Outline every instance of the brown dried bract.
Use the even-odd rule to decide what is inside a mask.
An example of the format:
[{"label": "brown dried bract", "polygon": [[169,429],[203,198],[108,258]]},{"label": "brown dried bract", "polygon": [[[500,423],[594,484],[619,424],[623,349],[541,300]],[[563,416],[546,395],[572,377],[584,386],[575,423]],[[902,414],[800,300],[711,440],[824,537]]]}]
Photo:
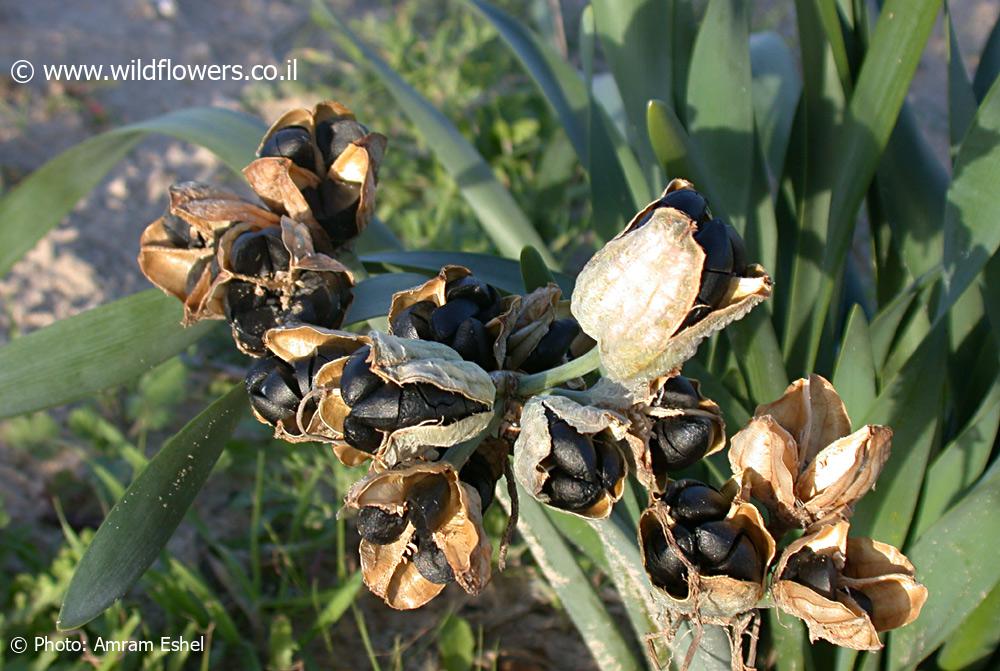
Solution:
[{"label": "brown dried bract", "polygon": [[[696,304],[706,254],[695,240],[696,225],[683,213],[654,201],[636,215],[627,227],[593,256],[578,276],[572,298],[571,309],[584,331],[598,342],[602,361],[609,377],[639,385],[660,376],[678,373],[682,363],[693,356],[700,341],[743,316],[771,294],[771,279],[760,265],[748,265],[742,277],[733,277],[721,305],[693,325],[685,326],[685,321]],[[664,196],[686,182],[675,180],[664,190]],[[651,212],[651,218],[643,223],[643,217]]]},{"label": "brown dried bract", "polygon": [[786,525],[805,527],[835,517],[848,517],[858,500],[873,487],[890,452],[892,432],[887,426],[868,425],[850,434],[850,421],[843,403],[830,383],[819,375],[792,382],[781,398],[772,403],[759,406],[749,424],[732,438],[729,458],[733,473],[743,484],[746,494],[762,502],[776,518]]},{"label": "brown dried bract", "polygon": [[[790,544],[783,553],[777,565],[771,590],[776,606],[803,620],[808,627],[811,640],[824,639],[838,645],[859,650],[877,650],[883,647],[877,633],[904,626],[917,618],[927,597],[927,589],[915,580],[913,564],[895,547],[866,538],[848,538],[849,524],[845,520],[834,524],[828,524]],[[790,559],[806,547],[818,555],[827,555],[838,569],[835,600],[825,597],[804,584],[783,578]],[[851,592],[859,592],[871,603],[871,614],[866,610]]]},{"label": "brown dried bract", "polygon": [[[432,533],[433,542],[442,550],[458,584],[469,594],[476,595],[485,587],[491,576],[491,545],[482,523],[479,497],[474,488],[459,481],[457,471],[447,462],[419,462],[380,472],[373,472],[352,486],[346,498],[346,507],[355,509],[374,505],[394,514],[403,514],[410,489],[426,478],[446,478],[451,494],[448,499],[440,527]],[[445,585],[431,582],[423,577],[411,560],[416,529],[410,521],[399,538],[390,544],[378,545],[362,539],[360,547],[361,566],[366,586],[392,608],[405,610],[421,607],[443,591]]]}]

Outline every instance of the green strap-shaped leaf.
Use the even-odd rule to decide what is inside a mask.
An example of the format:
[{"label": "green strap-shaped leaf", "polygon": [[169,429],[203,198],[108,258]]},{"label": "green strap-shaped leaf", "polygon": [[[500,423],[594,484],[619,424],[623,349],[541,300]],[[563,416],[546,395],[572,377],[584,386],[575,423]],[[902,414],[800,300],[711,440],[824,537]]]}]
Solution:
[{"label": "green strap-shaped leaf", "polygon": [[686,177],[712,202],[718,201],[709,171],[672,107],[662,101],[654,99],[649,101],[647,108],[647,128],[655,154],[666,174],[672,177]]},{"label": "green strap-shaped leaf", "polygon": [[379,78],[420,133],[443,166],[457,183],[463,196],[476,214],[484,230],[504,256],[516,258],[525,244],[536,246],[551,266],[557,265],[540,236],[507,189],[500,184],[489,165],[449,119],[404,80],[371,48],[354,33],[341,18],[329,10],[323,2],[315,0],[312,4],[314,20],[324,28],[331,29],[338,42],[360,66],[367,68]]},{"label": "green strap-shaped leaf", "polygon": [[1000,469],[994,467],[966,497],[926,531],[907,554],[915,566],[920,581],[927,587],[929,596],[920,616],[916,621],[894,633],[890,651],[889,670],[913,668],[949,638],[982,601],[1000,582],[1000,563],[989,556],[990,549],[989,540],[1000,536],[1000,516],[994,513],[1000,506]]},{"label": "green strap-shaped leaf", "polygon": [[421,274],[403,272],[401,273],[391,273],[370,277],[360,282],[353,290],[354,298],[345,317],[345,324],[353,324],[367,321],[373,318],[384,316],[388,314],[392,297],[394,293],[418,286],[426,281],[427,277]]},{"label": "green strap-shaped leaf", "polygon": [[[461,252],[410,251],[406,252],[386,252],[362,255],[362,260],[370,270],[385,272],[389,270],[406,270],[434,275],[445,265],[454,264],[467,267],[483,280],[508,293],[523,293],[524,289],[519,262],[484,254]],[[574,282],[572,277],[562,273],[553,273],[554,279],[562,289],[565,298],[571,294]]]},{"label": "green strap-shaped leaf", "polygon": [[[247,115],[227,110],[210,108],[181,109],[156,118],[125,126],[90,138],[52,159],[18,184],[0,199],[0,275],[5,274],[15,262],[70,212],[77,202],[94,188],[128,151],[148,133],[165,134],[181,140],[204,146],[215,153],[237,174],[251,159],[264,129],[260,121]],[[135,222],[138,228],[149,222]]]},{"label": "green strap-shaped leaf", "polygon": [[753,79],[752,96],[755,118],[767,165],[774,176],[782,176],[791,129],[802,88],[802,83],[791,52],[779,34],[772,32],[751,34],[750,41],[751,70]]},{"label": "green strap-shaped leaf", "polygon": [[[602,671],[643,669],[642,665],[623,636],[616,621],[607,610],[556,529],[550,522],[542,506],[518,486],[520,516],[518,528],[544,576],[560,600],[588,648],[597,665]],[[510,501],[505,491],[498,488],[497,493],[501,502],[509,511]]]},{"label": "green strap-shaped leaf", "polygon": [[545,264],[544,260],[536,249],[530,246],[526,246],[522,251],[520,257],[521,274],[526,292],[530,292],[537,288],[544,287],[549,283],[555,281],[552,273]]},{"label": "green strap-shaped leaf", "polygon": [[845,41],[836,0],[815,0],[820,20],[832,53],[836,69],[844,92],[851,92],[853,85],[853,80]]},{"label": "green strap-shaped leaf", "polygon": [[80,628],[123,596],[157,558],[207,479],[228,438],[248,404],[244,385],[238,385],[203,411],[168,441],[127,489],[122,499],[113,507],[93,538],[74,574],[64,600],[57,625],[61,631]]},{"label": "green strap-shaped leaf", "polygon": [[1000,581],[948,639],[937,656],[937,666],[945,671],[960,671],[972,668],[987,668],[982,665],[1000,644],[1000,629],[997,625],[1000,620]]},{"label": "green strap-shaped leaf", "polygon": [[948,103],[949,125],[952,157],[955,155],[976,112],[978,105],[962,56],[949,3],[944,0],[945,16],[947,31],[948,89]]},{"label": "green strap-shaped leaf", "polygon": [[744,232],[749,200],[750,173],[753,162],[753,108],[751,96],[751,71],[749,51],[749,4],[740,0],[710,0],[693,48],[687,95],[687,117],[690,134],[708,170],[712,174],[717,200],[712,204],[727,216],[740,233]]},{"label": "green strap-shaped leaf", "polygon": [[147,370],[183,351],[213,327],[213,322],[203,322],[185,330],[180,324],[182,314],[180,302],[156,290],[146,290],[58,322],[12,341],[0,349],[0,418],[60,405],[89,396],[97,391],[132,380]]},{"label": "green strap-shaped leaf", "polygon": [[1000,17],[993,27],[981,54],[979,64],[974,75],[973,88],[977,99],[981,101],[992,87],[1000,70]]},{"label": "green strap-shaped leaf", "polygon": [[844,402],[849,416],[858,420],[869,412],[876,398],[877,392],[877,378],[872,350],[871,337],[867,320],[860,306],[855,305],[849,316],[832,380],[832,384],[837,390]]},{"label": "green strap-shaped leaf", "polygon": [[554,510],[546,508],[545,511],[551,523],[563,537],[571,543],[586,557],[591,561],[603,572],[607,575],[611,575],[611,569],[604,553],[603,544],[600,537],[587,521],[575,516],[563,514]]}]

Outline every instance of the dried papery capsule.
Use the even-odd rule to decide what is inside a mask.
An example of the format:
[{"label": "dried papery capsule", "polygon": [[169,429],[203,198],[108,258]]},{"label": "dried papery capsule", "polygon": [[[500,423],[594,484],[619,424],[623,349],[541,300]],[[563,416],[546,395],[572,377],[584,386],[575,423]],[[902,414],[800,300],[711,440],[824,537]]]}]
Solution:
[{"label": "dried papery capsule", "polygon": [[[572,298],[572,313],[585,333],[597,341],[606,373],[615,380],[642,385],[653,379],[678,372],[682,363],[693,355],[701,340],[743,316],[771,294],[771,279],[759,265],[746,265],[742,243],[730,226],[714,218],[701,223],[676,206],[690,207],[687,203],[670,204],[676,193],[693,189],[685,180],[672,180],[661,197],[639,212],[624,230],[594,255],[578,276]],[[703,216],[696,207],[691,212]]]},{"label": "dried papery capsule", "polygon": [[143,274],[156,286],[184,303],[184,321],[186,325],[205,318],[223,318],[222,302],[209,300],[209,288],[214,278],[212,264],[215,244],[223,232],[239,223],[259,229],[278,228],[278,216],[227,191],[199,182],[183,182],[170,186],[168,208],[164,215],[149,225],[141,235],[138,262]]},{"label": "dried papery capsule", "polygon": [[219,272],[208,292],[209,300],[221,302],[238,348],[250,356],[262,356],[266,351],[263,340],[264,335],[269,329],[292,324],[305,323],[327,328],[339,328],[352,298],[353,278],[345,266],[331,257],[315,252],[312,235],[304,225],[284,217],[279,228],[259,228],[249,224],[235,224],[220,237],[217,256]]},{"label": "dried papery capsule", "polygon": [[448,462],[418,462],[378,472],[373,472],[351,487],[346,498],[346,508],[359,511],[359,530],[363,533],[360,552],[363,577],[368,588],[393,608],[402,609],[418,608],[439,594],[449,582],[455,582],[471,595],[478,594],[489,580],[491,551],[488,537],[482,526],[481,502],[475,488],[460,481],[458,473]]},{"label": "dried papery capsule", "polygon": [[699,382],[681,376],[655,379],[650,385],[647,399],[632,406],[627,413],[632,420],[630,431],[638,439],[629,444],[637,447],[632,454],[639,481],[654,494],[662,493],[670,474],[691,466],[703,458],[719,451],[725,446],[725,426],[720,409],[715,402],[701,395]]},{"label": "dried papery capsule", "polygon": [[[318,103],[313,110],[295,109],[284,114],[266,133],[258,150],[258,158],[243,170],[248,182],[269,207],[307,225],[315,232],[322,231],[335,248],[359,236],[369,222],[373,212],[378,166],[385,151],[387,139],[382,135],[370,132],[356,120],[349,109],[334,101]],[[325,244],[317,241],[318,249],[326,251]]]},{"label": "dried papery capsule", "polygon": [[850,420],[843,403],[830,383],[819,375],[792,382],[778,401],[758,406],[750,423],[733,437],[729,458],[734,475],[742,482],[747,494],[762,502],[783,525],[806,527],[826,519],[849,516],[856,502],[873,487],[890,452],[892,432],[887,426],[867,425],[852,433]]},{"label": "dried papery capsule", "polygon": [[459,266],[444,266],[437,276],[417,287],[396,293],[393,297],[389,313],[389,332],[398,337],[434,341],[449,345],[466,360],[475,363],[485,370],[496,371],[505,357],[507,336],[516,316],[517,296],[502,297],[497,289],[477,278],[466,268]]},{"label": "dried papery capsule", "polygon": [[812,641],[821,638],[837,645],[862,650],[877,650],[883,647],[877,633],[903,626],[917,618],[927,597],[927,589],[915,580],[914,567],[897,548],[865,538],[849,538],[849,522],[841,521],[834,524],[821,525],[787,546],[777,564],[771,590],[775,604],[784,611],[805,620]]},{"label": "dried papery capsule", "polygon": [[568,313],[566,303],[560,301],[561,291],[555,284],[550,283],[531,292],[521,300],[513,326],[507,341],[506,369],[534,373],[555,367],[588,351],[595,344],[580,328],[579,324]]},{"label": "dried papery capsule", "polygon": [[525,405],[521,415],[521,430],[515,444],[513,469],[519,483],[536,499],[561,510],[587,518],[603,518],[609,515],[613,505],[622,495],[627,468],[621,443],[626,437],[627,421],[624,416],[612,410],[580,405],[564,396],[534,396]]},{"label": "dried papery capsule", "polygon": [[699,618],[729,618],[753,609],[763,593],[766,573],[775,552],[775,542],[766,530],[759,512],[751,504],[730,501],[717,490],[697,481],[684,480],[669,483],[663,498],[642,513],[639,525],[639,540],[646,571],[659,596],[666,600],[668,609]]}]

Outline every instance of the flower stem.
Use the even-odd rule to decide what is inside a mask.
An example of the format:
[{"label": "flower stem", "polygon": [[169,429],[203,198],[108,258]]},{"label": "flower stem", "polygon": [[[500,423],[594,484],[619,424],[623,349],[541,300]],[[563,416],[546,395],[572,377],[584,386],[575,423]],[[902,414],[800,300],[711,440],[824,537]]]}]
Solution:
[{"label": "flower stem", "polygon": [[539,373],[523,376],[519,382],[517,392],[518,396],[527,397],[534,395],[549,388],[584,375],[598,369],[601,363],[598,346],[596,346],[584,355],[559,366]]}]

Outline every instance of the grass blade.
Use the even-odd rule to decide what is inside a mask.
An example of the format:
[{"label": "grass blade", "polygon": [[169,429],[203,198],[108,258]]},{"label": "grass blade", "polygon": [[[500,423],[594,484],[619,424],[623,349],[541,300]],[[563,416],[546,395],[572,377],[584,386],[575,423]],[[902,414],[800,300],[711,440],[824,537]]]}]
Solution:
[{"label": "grass blade", "polygon": [[229,436],[246,407],[246,393],[243,385],[238,385],[207,408],[164,444],[145,469],[131,484],[122,499],[109,512],[77,567],[64,600],[57,625],[61,631],[79,628],[101,613],[116,600],[121,598],[157,558],[207,479]]},{"label": "grass blade", "polygon": [[981,54],[979,64],[976,70],[973,81],[973,88],[977,99],[981,101],[992,87],[1000,70],[1000,18],[998,18],[990,34]]},{"label": "grass blade", "polygon": [[181,352],[213,328],[213,322],[202,322],[190,328],[181,328],[181,305],[176,299],[151,289],[84,312],[14,340],[0,349],[0,418],[59,405],[83,398],[103,389],[126,382]]},{"label": "grass blade", "polygon": [[204,146],[215,153],[237,174],[250,159],[265,128],[260,121],[243,114],[226,110],[209,108],[192,108],[181,110],[109,131],[88,139],[50,160],[14,187],[0,199],[0,275],[5,274],[16,261],[70,212],[77,202],[94,188],[117,163],[147,134],[166,134],[180,140]]},{"label": "grass blade", "polygon": [[752,98],[755,118],[767,166],[774,177],[782,176],[791,129],[802,88],[802,83],[791,52],[779,34],[772,32],[751,34],[750,41],[751,70],[753,79]]},{"label": "grass blade", "polygon": [[340,17],[329,10],[321,0],[312,2],[314,20],[322,27],[333,30],[339,42],[356,63],[377,75],[459,187],[463,196],[476,214],[484,230],[503,255],[516,259],[525,243],[538,248],[550,266],[557,264],[542,239],[506,188],[499,183],[490,167],[472,145],[459,132],[452,122],[404,80],[372,49],[355,34]]},{"label": "grass blade", "polygon": [[831,381],[845,403],[849,416],[854,417],[855,421],[866,414],[874,403],[877,393],[877,379],[868,322],[860,305],[855,305],[850,313],[834,373]]}]

